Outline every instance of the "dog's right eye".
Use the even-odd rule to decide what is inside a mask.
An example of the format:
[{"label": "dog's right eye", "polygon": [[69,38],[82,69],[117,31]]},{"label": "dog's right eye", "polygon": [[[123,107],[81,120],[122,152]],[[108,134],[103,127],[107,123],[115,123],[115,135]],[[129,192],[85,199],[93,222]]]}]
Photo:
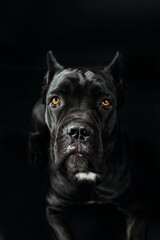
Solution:
[{"label": "dog's right eye", "polygon": [[52,99],[51,103],[52,107],[56,107],[56,106],[60,105],[60,101],[59,97],[56,97],[52,98]]}]

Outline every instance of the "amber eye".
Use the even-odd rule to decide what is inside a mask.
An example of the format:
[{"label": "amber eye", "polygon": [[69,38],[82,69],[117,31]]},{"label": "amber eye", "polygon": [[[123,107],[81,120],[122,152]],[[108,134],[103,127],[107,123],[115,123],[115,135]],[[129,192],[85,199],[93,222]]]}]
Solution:
[{"label": "amber eye", "polygon": [[58,97],[54,97],[52,100],[52,102],[51,102],[53,107],[55,107],[60,104],[60,99]]},{"label": "amber eye", "polygon": [[101,106],[104,108],[109,108],[111,106],[111,102],[107,99],[105,99],[101,102]]}]

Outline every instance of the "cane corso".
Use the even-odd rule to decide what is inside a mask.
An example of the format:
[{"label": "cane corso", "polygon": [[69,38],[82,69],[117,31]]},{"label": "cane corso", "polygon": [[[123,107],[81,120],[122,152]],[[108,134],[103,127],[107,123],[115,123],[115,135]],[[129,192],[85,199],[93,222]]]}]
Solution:
[{"label": "cane corso", "polygon": [[[125,208],[120,203],[131,185],[131,166],[128,154],[127,143],[125,133],[121,125],[119,116],[121,107],[124,101],[123,84],[121,77],[121,56],[118,52],[110,64],[102,68],[65,68],[58,63],[54,57],[51,51],[48,51],[47,58],[48,70],[44,80],[43,93],[42,92],[43,102],[36,105],[33,111],[32,128],[30,135],[30,143],[31,157],[34,161],[49,162],[50,174],[50,189],[47,198],[46,217],[51,230],[51,239],[60,240],[72,240],[73,236],[67,225],[64,215],[65,210],[76,204],[101,204],[112,203],[124,212],[129,219],[126,231],[126,239],[131,240],[142,239],[141,232],[137,226],[137,222],[127,209],[127,203]],[[141,220],[138,220],[140,226],[142,226]]]}]

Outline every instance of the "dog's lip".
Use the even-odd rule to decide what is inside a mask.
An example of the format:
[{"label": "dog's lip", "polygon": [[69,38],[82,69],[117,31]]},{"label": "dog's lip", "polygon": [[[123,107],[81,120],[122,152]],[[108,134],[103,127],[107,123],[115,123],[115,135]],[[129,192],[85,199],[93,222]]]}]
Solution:
[{"label": "dog's lip", "polygon": [[88,160],[88,162],[92,163],[91,162],[91,161],[87,156],[86,157],[87,153],[80,151],[77,150],[76,147],[72,147],[74,148],[72,149],[66,153],[62,161],[62,165],[63,164],[68,160],[70,156],[74,156],[78,158],[84,158]]},{"label": "dog's lip", "polygon": [[76,152],[70,155],[75,155],[73,156],[78,157],[87,158],[79,152]]},{"label": "dog's lip", "polygon": [[87,157],[86,157],[85,153],[83,153],[80,151],[76,151],[76,147],[75,149],[71,151],[65,156],[64,160],[66,160],[71,156],[73,155],[79,157],[85,158],[89,161],[91,160]]},{"label": "dog's lip", "polygon": [[90,171],[95,172],[93,173],[97,173],[97,172],[91,160],[88,156],[85,155],[88,155],[84,152],[78,151],[71,151],[71,152],[67,154],[67,155],[64,159],[63,163],[65,164],[70,157],[73,156],[74,156],[76,160],[77,157],[77,160],[81,158],[82,159],[86,159],[88,162],[88,166],[90,166]]}]

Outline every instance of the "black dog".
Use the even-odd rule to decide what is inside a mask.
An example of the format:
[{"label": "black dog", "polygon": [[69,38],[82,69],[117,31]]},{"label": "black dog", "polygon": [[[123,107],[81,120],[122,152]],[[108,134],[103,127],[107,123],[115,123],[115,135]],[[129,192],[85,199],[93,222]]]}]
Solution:
[{"label": "black dog", "polygon": [[[79,68],[72,68],[64,69],[55,59],[50,51],[47,56],[48,71],[45,77],[43,92],[43,101],[44,105],[40,103],[35,106],[33,113],[32,128],[30,136],[30,142],[31,158],[36,161],[50,161],[50,191],[47,198],[47,203],[46,214],[48,222],[52,230],[52,239],[59,240],[69,240],[73,239],[72,235],[67,225],[63,214],[66,209],[78,203],[84,204],[93,203],[114,203],[117,207],[122,209],[129,218],[127,230],[126,239],[141,239],[141,232],[137,226],[137,222],[140,222],[139,226],[143,226],[141,220],[136,221],[129,210],[120,204],[122,200],[129,188],[131,181],[131,165],[129,160],[125,134],[119,120],[119,112],[124,100],[123,91],[123,86],[120,74],[121,62],[121,56],[118,52],[110,65],[101,69]],[[47,155],[47,145],[50,141],[50,156]]]}]

